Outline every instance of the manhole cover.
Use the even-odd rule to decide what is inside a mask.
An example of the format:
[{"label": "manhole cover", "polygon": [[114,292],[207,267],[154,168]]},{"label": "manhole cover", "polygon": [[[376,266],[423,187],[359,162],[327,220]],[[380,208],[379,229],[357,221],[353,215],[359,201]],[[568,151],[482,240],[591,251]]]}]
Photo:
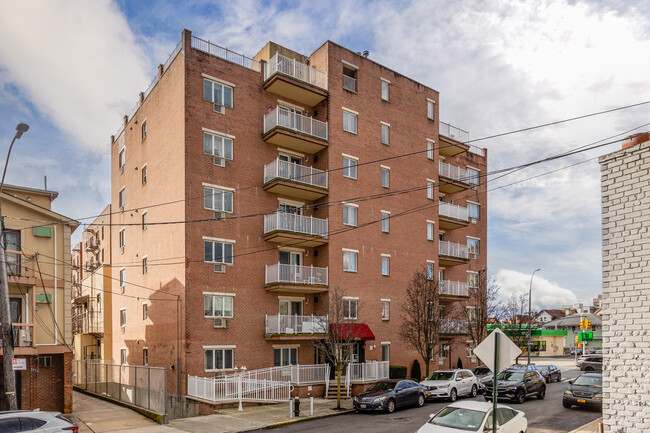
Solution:
[{"label": "manhole cover", "polygon": [[390,417],[391,421],[400,422],[409,422],[413,420],[411,418],[403,417],[393,417],[395,418],[391,418]]}]

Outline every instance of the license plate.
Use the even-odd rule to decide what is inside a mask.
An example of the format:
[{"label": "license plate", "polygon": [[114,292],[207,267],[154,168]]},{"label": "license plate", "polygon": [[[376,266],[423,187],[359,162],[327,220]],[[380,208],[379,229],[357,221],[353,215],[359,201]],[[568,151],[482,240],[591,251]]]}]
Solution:
[{"label": "license plate", "polygon": [[586,403],[586,400],[582,399],[577,399],[577,402],[580,403]]},{"label": "license plate", "polygon": [[365,404],[360,404],[360,408],[365,408],[368,406]]}]

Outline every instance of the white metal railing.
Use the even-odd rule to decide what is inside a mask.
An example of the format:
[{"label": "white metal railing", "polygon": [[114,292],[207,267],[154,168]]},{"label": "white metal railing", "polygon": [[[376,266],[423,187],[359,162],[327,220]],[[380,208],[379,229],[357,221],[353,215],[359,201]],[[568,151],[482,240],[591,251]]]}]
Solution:
[{"label": "white metal railing", "polygon": [[313,365],[296,365],[276,366],[263,369],[245,371],[245,372],[226,375],[225,378],[235,378],[239,375],[247,379],[260,381],[264,380],[268,381],[283,382],[288,381],[295,385],[313,384],[320,383],[327,383],[329,380],[329,364],[315,364]]},{"label": "white metal railing", "polygon": [[465,183],[469,183],[467,170],[441,161],[439,163],[439,176],[449,178],[461,182]]},{"label": "white metal railing", "polygon": [[469,132],[463,130],[450,124],[440,121],[439,124],[439,134],[453,139],[462,143],[465,143],[469,141]]},{"label": "white metal railing", "polygon": [[285,212],[275,212],[275,213],[264,216],[264,234],[276,231],[285,231],[309,235],[322,237],[326,238],[328,233],[328,219],[321,219],[310,216],[306,216]]},{"label": "white metal railing", "polygon": [[306,166],[282,160],[277,159],[264,167],[264,183],[268,182],[274,179],[279,178],[290,180],[326,189],[328,188],[328,173],[324,171],[316,169],[310,166]]},{"label": "white metal railing", "polygon": [[324,140],[328,140],[328,126],[327,122],[323,122],[300,114],[283,107],[278,106],[269,113],[264,116],[264,134],[277,126],[286,128],[319,138]]},{"label": "white metal railing", "polygon": [[466,334],[468,331],[468,320],[446,319],[441,319],[439,323],[439,332],[446,334]]},{"label": "white metal railing", "polygon": [[277,53],[264,65],[264,82],[277,73],[280,73],[320,88],[326,90],[328,89],[327,73],[318,70],[310,66]]},{"label": "white metal railing", "polygon": [[447,256],[452,257],[464,259],[468,259],[468,249],[466,244],[453,243],[448,241],[439,241],[439,255]]},{"label": "white metal railing", "polygon": [[265,322],[266,334],[327,334],[328,316],[282,315],[267,315]]},{"label": "white metal railing", "polygon": [[260,72],[260,63],[242,54],[233,51],[197,37],[192,36],[191,43],[192,48],[222,59],[242,66],[257,72]]},{"label": "white metal railing", "polygon": [[469,151],[469,152],[475,154],[485,157],[485,150],[486,149],[471,145],[470,144]]},{"label": "white metal railing", "polygon": [[464,221],[468,222],[468,211],[467,207],[456,205],[451,203],[441,202],[440,201],[438,210],[439,212],[439,216],[447,217],[455,219]]},{"label": "white metal railing", "polygon": [[389,361],[368,361],[364,363],[349,363],[346,370],[345,382],[348,398],[350,394],[350,384],[353,382],[370,382],[389,378]]},{"label": "white metal railing", "polygon": [[311,285],[328,285],[328,268],[283,264],[266,265],[266,284],[279,283],[289,283]]},{"label": "white metal railing", "polygon": [[250,378],[245,375],[238,375],[221,378],[210,378],[191,376],[188,375],[188,396],[190,396],[214,402],[221,401],[234,400],[264,402],[280,402],[289,400],[292,388],[290,381],[273,381],[265,379],[254,379]]},{"label": "white metal railing", "polygon": [[347,75],[343,75],[343,88],[350,91],[356,92],[356,79]]},{"label": "white metal railing", "polygon": [[460,296],[465,297],[469,296],[468,286],[467,282],[455,281],[446,280],[442,280],[440,283],[439,292],[441,295]]}]

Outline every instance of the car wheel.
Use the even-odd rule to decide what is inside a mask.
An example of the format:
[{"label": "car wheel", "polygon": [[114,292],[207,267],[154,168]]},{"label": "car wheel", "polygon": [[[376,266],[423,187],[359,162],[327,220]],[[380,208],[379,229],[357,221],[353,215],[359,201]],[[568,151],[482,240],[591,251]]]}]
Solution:
[{"label": "car wheel", "polygon": [[564,401],[563,400],[563,404],[562,402],[564,408],[570,409],[572,406],[572,404],[568,402]]},{"label": "car wheel", "polygon": [[423,394],[419,394],[417,402],[418,407],[422,407],[423,406],[425,402],[425,398]]},{"label": "car wheel", "polygon": [[470,397],[472,398],[476,397],[478,392],[477,389],[476,385],[472,385],[471,391],[470,393]]},{"label": "car wheel", "polygon": [[388,401],[386,408],[386,412],[390,414],[394,412],[396,407],[395,402],[395,401],[391,399],[391,400]]},{"label": "car wheel", "polygon": [[449,401],[454,402],[456,401],[457,397],[457,392],[455,388],[452,388],[450,392],[449,399]]},{"label": "car wheel", "polygon": [[591,367],[586,367],[585,370],[587,372],[592,372],[595,370]]},{"label": "car wheel", "polygon": [[525,393],[523,390],[519,390],[516,395],[515,400],[518,404],[523,404],[525,400]]},{"label": "car wheel", "polygon": [[545,376],[545,381],[546,383],[550,383],[551,379],[550,380],[550,375],[546,377]]},{"label": "car wheel", "polygon": [[561,382],[561,373],[558,373],[557,381],[560,382]]},{"label": "car wheel", "polygon": [[485,401],[491,401],[491,399],[487,394],[485,395],[484,396]]},{"label": "car wheel", "polygon": [[542,400],[546,397],[545,396],[546,387],[545,387],[541,389],[542,390],[538,392],[537,397],[538,399]]}]

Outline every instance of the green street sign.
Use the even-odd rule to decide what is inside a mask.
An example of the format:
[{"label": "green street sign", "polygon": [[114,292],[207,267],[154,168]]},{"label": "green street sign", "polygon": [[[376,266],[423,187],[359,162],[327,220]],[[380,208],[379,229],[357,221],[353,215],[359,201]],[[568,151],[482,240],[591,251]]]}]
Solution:
[{"label": "green street sign", "polygon": [[587,341],[593,341],[593,332],[580,332],[579,335],[579,340],[580,342]]}]

